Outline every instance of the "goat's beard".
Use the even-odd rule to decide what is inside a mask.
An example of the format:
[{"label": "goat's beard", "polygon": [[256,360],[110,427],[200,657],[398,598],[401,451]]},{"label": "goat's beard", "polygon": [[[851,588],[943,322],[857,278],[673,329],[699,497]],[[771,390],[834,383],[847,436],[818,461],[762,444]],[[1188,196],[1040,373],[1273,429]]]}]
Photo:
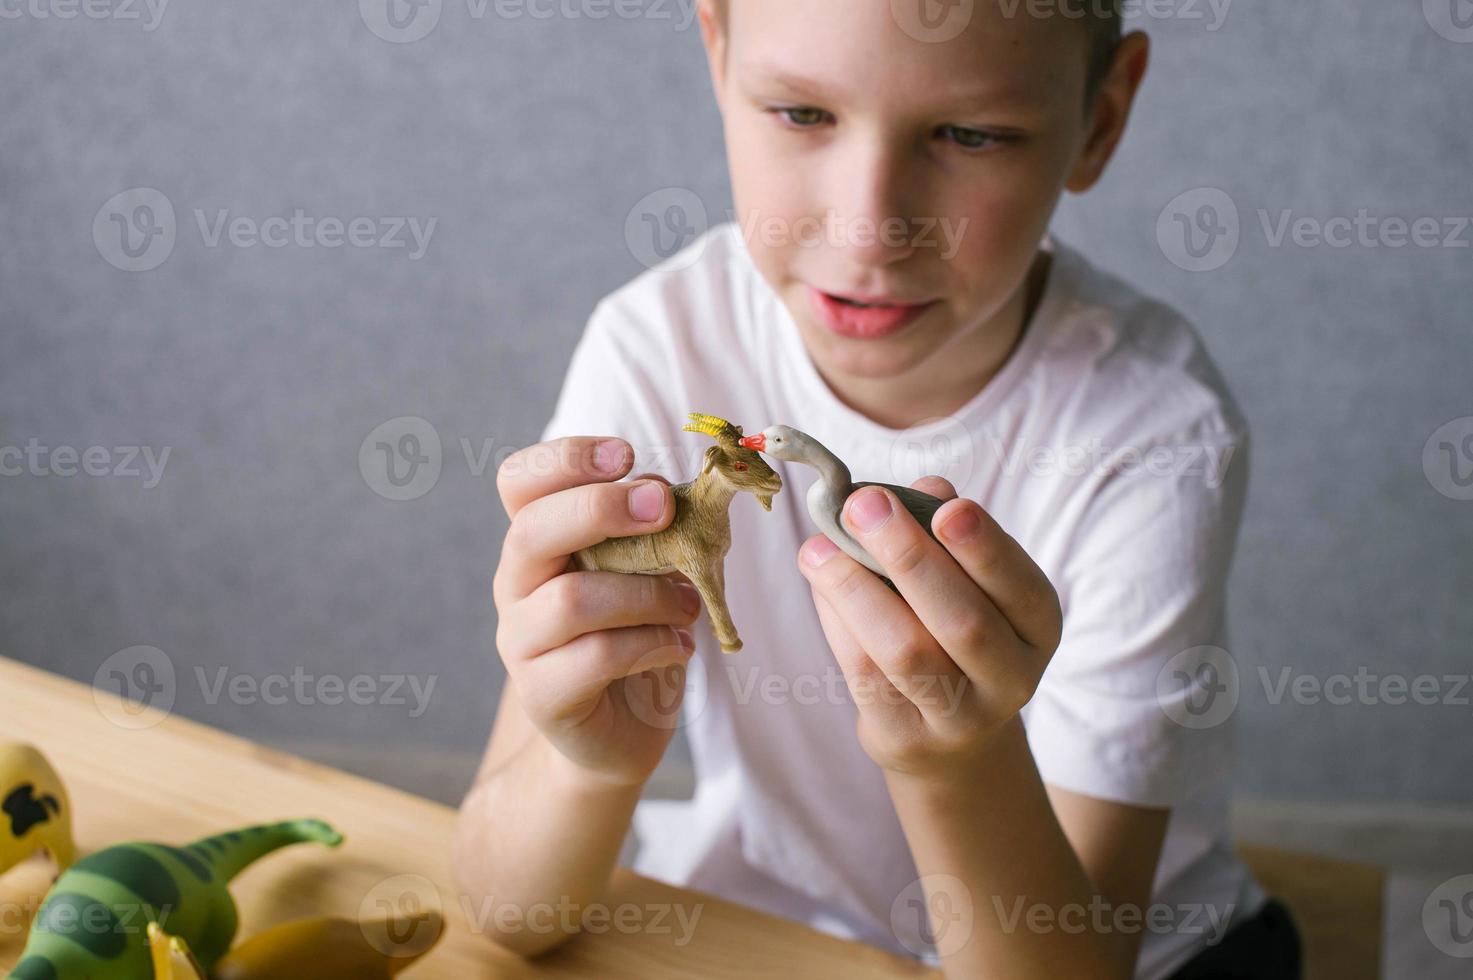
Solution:
[{"label": "goat's beard", "polygon": [[773,496],[771,495],[757,495],[757,499],[764,510],[770,512],[772,508]]}]

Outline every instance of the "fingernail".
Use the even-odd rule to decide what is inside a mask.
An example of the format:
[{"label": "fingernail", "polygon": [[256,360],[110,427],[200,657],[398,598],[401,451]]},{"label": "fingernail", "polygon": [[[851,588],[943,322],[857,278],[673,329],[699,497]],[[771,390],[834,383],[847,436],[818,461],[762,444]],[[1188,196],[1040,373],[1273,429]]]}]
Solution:
[{"label": "fingernail", "polygon": [[676,628],[675,631],[678,641],[683,648],[687,650],[694,650],[695,644],[692,631],[684,628]]},{"label": "fingernail", "polygon": [[981,525],[975,512],[969,509],[962,509],[942,525],[941,532],[943,537],[953,542],[960,543],[970,539]]},{"label": "fingernail", "polygon": [[595,465],[601,471],[607,473],[616,473],[622,470],[626,462],[628,449],[624,442],[613,440],[600,442],[595,449]]},{"label": "fingernail", "polygon": [[680,604],[685,611],[690,614],[695,614],[699,613],[702,601],[698,590],[691,584],[683,582],[677,582],[678,594]]},{"label": "fingernail", "polygon": [[629,506],[631,515],[638,521],[651,522],[658,520],[664,511],[664,487],[657,482],[648,482],[636,485],[630,492]]},{"label": "fingernail", "polygon": [[849,504],[849,515],[852,524],[863,533],[871,533],[883,525],[892,514],[892,509],[888,496],[882,490],[872,489],[863,491]]},{"label": "fingernail", "polygon": [[819,568],[840,550],[831,540],[824,536],[820,536],[805,547],[802,552],[802,561],[811,568]]}]

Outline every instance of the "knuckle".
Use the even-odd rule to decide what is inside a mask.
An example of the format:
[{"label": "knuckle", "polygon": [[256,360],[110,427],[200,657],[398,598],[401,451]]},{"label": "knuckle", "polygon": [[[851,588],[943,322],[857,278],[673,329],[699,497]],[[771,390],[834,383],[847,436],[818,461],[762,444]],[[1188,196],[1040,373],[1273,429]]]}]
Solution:
[{"label": "knuckle", "polygon": [[885,659],[885,667],[888,674],[907,680],[914,680],[920,678],[932,663],[930,646],[917,637],[907,637],[894,648]]},{"label": "knuckle", "polygon": [[897,574],[906,575],[917,569],[928,556],[927,541],[921,534],[909,534],[906,540],[901,542],[888,563],[888,568]]},{"label": "knuckle", "polygon": [[551,613],[560,620],[576,624],[586,619],[593,610],[592,588],[589,574],[580,572],[571,572],[559,576],[549,583]]},{"label": "knuckle", "polygon": [[1036,685],[1019,670],[1005,671],[995,681],[995,699],[999,704],[1001,710],[1010,716],[1018,713],[1032,698]]},{"label": "knuckle", "polygon": [[842,602],[856,595],[863,587],[864,583],[863,576],[869,573],[867,569],[855,562],[831,582],[826,591],[830,593],[836,602]]},{"label": "knuckle", "polygon": [[614,629],[606,629],[590,633],[581,638],[586,647],[586,657],[588,668],[593,675],[603,677],[612,677],[618,673],[618,664],[625,640],[624,634]]},{"label": "knuckle", "polygon": [[529,550],[535,538],[537,529],[536,508],[524,508],[511,520],[504,542],[504,552],[519,554]]},{"label": "knuckle", "polygon": [[521,475],[525,450],[521,449],[508,455],[498,467],[496,477],[496,484],[500,495],[505,499],[509,490]]},{"label": "knuckle", "polygon": [[578,492],[574,518],[580,527],[606,536],[613,536],[609,532],[620,530],[625,522],[621,519],[628,511],[623,499],[629,491],[627,483],[587,485]]},{"label": "knuckle", "polygon": [[629,577],[635,579],[632,584],[633,594],[631,600],[635,608],[645,616],[657,614],[666,606],[664,600],[669,592],[673,591],[673,587],[663,585],[652,575],[634,575]]},{"label": "knuckle", "polygon": [[976,609],[970,609],[960,616],[950,631],[961,648],[969,651],[983,649],[991,639],[991,632],[985,619]]}]

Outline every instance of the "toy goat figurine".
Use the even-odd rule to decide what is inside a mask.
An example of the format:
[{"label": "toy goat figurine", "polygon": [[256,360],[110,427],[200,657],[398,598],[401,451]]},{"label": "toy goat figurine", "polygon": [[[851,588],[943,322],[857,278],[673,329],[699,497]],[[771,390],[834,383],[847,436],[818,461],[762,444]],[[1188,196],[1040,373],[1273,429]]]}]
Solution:
[{"label": "toy goat figurine", "polygon": [[70,802],[62,783],[53,768],[39,751],[31,745],[17,742],[0,742],[0,875],[44,847],[56,863],[58,873],[65,871],[75,860]]},{"label": "toy goat figurine", "polygon": [[679,570],[696,586],[707,608],[716,637],[724,653],[736,653],[743,646],[725,601],[724,560],[732,542],[728,507],[739,490],[755,494],[765,510],[771,511],[772,497],[782,490],[782,480],[758,453],[741,445],[742,428],[713,416],[691,413],[692,422],[682,430],[711,435],[718,443],[705,451],[703,468],[695,481],[672,486],[677,514],[665,529],[651,534],[608,539],[574,554],[579,569],[653,575]]}]

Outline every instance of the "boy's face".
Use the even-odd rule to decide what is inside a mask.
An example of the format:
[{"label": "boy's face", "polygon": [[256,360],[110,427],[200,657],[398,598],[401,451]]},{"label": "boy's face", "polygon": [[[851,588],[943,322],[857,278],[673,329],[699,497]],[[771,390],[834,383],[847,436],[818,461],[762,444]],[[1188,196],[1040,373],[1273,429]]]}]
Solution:
[{"label": "boy's face", "polygon": [[[903,30],[887,0],[730,0],[727,31],[707,25],[713,77],[724,118],[736,213],[755,263],[795,317],[811,355],[825,373],[877,380],[902,374],[953,343],[990,328],[1018,296],[1064,186],[1084,189],[1104,164],[1084,150],[1093,142],[1084,100],[1090,35],[1083,25],[1066,17],[1028,17],[1022,4],[1011,17],[980,0],[963,34],[945,43],[920,40]],[[836,297],[869,299],[877,308],[860,310]]]}]

